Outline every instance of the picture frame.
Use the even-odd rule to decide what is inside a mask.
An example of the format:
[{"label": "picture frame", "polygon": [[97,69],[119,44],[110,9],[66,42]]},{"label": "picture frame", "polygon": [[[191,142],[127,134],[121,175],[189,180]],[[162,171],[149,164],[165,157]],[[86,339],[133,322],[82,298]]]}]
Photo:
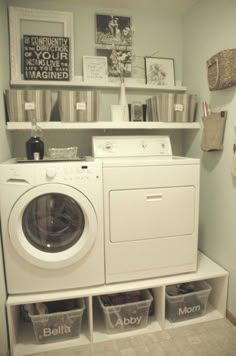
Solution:
[{"label": "picture frame", "polygon": [[123,48],[119,47],[119,48],[108,49],[108,48],[102,49],[104,48],[98,48],[96,51],[97,56],[102,56],[107,58],[108,72],[108,77],[114,77],[116,78],[121,77],[128,78],[126,77],[131,77],[132,71],[132,55],[131,51],[127,48]]},{"label": "picture frame", "polygon": [[111,45],[113,44],[125,46],[132,46],[132,34],[131,17],[108,14],[95,14],[96,20],[96,44],[103,45]]},{"label": "picture frame", "polygon": [[107,82],[108,78],[108,68],[107,57],[105,56],[83,56],[83,78],[84,82]]},{"label": "picture frame", "polygon": [[146,121],[146,104],[143,104],[139,102],[134,102],[130,104],[128,104],[129,112],[129,121],[136,122],[141,122]]},{"label": "picture frame", "polygon": [[23,35],[23,66],[24,80],[40,80],[45,81],[49,80],[58,81],[70,81],[70,38],[66,37],[50,36],[27,35]]},{"label": "picture frame", "polygon": [[22,8],[10,6],[9,9],[9,22],[10,44],[10,62],[11,84],[17,84],[23,80],[23,52],[22,48],[23,44],[23,35],[30,35],[53,36],[66,37],[70,38],[70,68],[71,78],[74,78],[74,50],[73,27],[73,13],[67,12],[55,11],[27,8]]},{"label": "picture frame", "polygon": [[151,57],[145,57],[145,74],[146,84],[151,85],[171,86],[175,86],[175,75],[174,60],[173,58]]},{"label": "picture frame", "polygon": [[143,108],[142,104],[138,103],[134,103],[132,104],[131,105],[131,121],[133,121],[138,122],[143,121]]}]

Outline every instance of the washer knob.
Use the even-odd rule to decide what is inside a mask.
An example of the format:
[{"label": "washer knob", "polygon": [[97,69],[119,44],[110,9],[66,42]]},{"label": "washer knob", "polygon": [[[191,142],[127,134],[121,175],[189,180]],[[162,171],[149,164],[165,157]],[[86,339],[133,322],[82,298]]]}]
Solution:
[{"label": "washer knob", "polygon": [[111,151],[112,149],[112,143],[108,141],[106,143],[105,141],[104,150],[107,151]]},{"label": "washer knob", "polygon": [[51,168],[47,168],[46,173],[46,177],[50,179],[53,179],[56,175],[56,169],[53,167],[49,167]]}]

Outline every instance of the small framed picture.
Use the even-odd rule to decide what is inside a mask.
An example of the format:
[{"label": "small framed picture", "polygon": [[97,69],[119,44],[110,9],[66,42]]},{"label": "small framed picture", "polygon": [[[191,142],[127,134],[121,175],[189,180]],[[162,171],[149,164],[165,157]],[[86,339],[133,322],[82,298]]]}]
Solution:
[{"label": "small framed picture", "polygon": [[145,57],[145,68],[146,84],[153,85],[161,85],[174,86],[175,84],[175,78],[174,59],[172,58],[167,58],[149,57]]},{"label": "small framed picture", "polygon": [[96,50],[96,52],[98,56],[102,56],[107,58],[108,72],[108,77],[131,77],[131,71],[132,73],[131,66],[132,58],[132,54],[130,50],[118,47],[115,49],[102,49],[100,48]]},{"label": "small framed picture", "polygon": [[83,78],[85,82],[106,82],[108,78],[108,70],[107,57],[105,56],[83,56]]},{"label": "small framed picture", "polygon": [[132,104],[128,104],[129,110],[129,117],[130,121],[134,121],[139,122],[146,121],[146,104],[144,104],[137,102],[133,102]]},{"label": "small framed picture", "polygon": [[131,19],[130,17],[113,15],[103,14],[96,14],[96,44],[105,45],[118,44],[116,45],[131,46],[132,44],[132,38]]}]

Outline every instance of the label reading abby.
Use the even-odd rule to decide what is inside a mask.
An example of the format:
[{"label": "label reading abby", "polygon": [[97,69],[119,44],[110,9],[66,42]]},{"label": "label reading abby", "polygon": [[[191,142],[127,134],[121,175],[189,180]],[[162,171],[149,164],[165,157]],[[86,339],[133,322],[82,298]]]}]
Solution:
[{"label": "label reading abby", "polygon": [[65,81],[70,79],[70,42],[68,37],[57,37],[45,36],[27,35],[23,35],[23,47],[24,69],[24,80],[40,80],[61,81]]},{"label": "label reading abby", "polygon": [[128,317],[118,318],[115,324],[115,327],[119,327],[126,326],[135,325],[139,326],[141,323],[142,319],[142,315],[138,316],[132,316]]}]

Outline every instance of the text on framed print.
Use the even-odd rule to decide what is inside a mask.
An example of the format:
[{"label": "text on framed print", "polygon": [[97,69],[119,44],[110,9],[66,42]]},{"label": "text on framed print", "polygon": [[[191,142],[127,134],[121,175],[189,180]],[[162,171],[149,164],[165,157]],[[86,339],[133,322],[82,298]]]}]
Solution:
[{"label": "text on framed print", "polygon": [[70,45],[68,37],[58,37],[44,36],[28,35],[24,35],[23,38],[24,76],[24,80],[42,80],[65,81],[70,79]]}]

